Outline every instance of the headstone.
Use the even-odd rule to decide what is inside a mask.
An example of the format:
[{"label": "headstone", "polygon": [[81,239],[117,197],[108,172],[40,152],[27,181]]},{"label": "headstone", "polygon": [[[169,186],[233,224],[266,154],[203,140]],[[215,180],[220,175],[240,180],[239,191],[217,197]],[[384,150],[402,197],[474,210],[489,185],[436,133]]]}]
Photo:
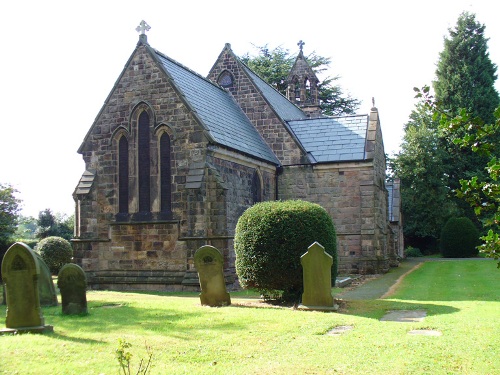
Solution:
[{"label": "headstone", "polygon": [[5,253],[1,268],[2,276],[6,290],[7,309],[6,322],[6,329],[1,330],[2,333],[43,332],[52,331],[53,327],[45,324],[40,304],[39,290],[40,266],[35,253],[26,245],[22,243],[15,243]]},{"label": "headstone", "polygon": [[334,302],[331,293],[331,269],[333,264],[333,260],[332,256],[325,252],[323,246],[316,242],[309,247],[307,252],[301,256],[301,262],[303,269],[303,285],[304,291],[302,295],[302,307],[309,308],[334,309]]},{"label": "headstone", "polygon": [[57,295],[54,284],[52,279],[52,275],[49,268],[45,262],[40,255],[34,252],[40,267],[39,287],[39,291],[40,301],[41,306],[57,306],[58,304]]},{"label": "headstone", "polygon": [[212,307],[227,306],[231,304],[230,296],[226,289],[226,286],[223,273],[223,256],[216,247],[206,245],[199,248],[194,255],[194,263],[197,270],[201,289],[200,299],[202,305],[207,305]]},{"label": "headstone", "polygon": [[61,269],[58,275],[58,285],[61,294],[62,308],[62,313],[70,315],[81,314],[88,314],[87,306],[86,291],[87,285],[85,273],[81,267],[75,264],[66,264]]}]

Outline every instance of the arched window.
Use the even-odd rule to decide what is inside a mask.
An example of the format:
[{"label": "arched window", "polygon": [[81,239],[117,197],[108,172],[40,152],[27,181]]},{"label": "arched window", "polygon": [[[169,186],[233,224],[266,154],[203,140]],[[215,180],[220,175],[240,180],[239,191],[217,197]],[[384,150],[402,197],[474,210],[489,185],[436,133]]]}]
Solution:
[{"label": "arched window", "polygon": [[256,171],[255,171],[252,178],[252,185],[251,187],[253,204],[257,203],[262,201],[262,182],[260,174]]},{"label": "arched window", "polygon": [[306,101],[310,101],[312,96],[311,93],[311,87],[310,82],[308,78],[306,78],[305,81],[305,87]]},{"label": "arched window", "polygon": [[150,121],[148,112],[144,111],[139,115],[138,134],[138,184],[139,198],[138,200],[140,213],[149,213],[151,209],[150,190]]},{"label": "arched window", "polygon": [[121,214],[128,214],[129,210],[128,204],[129,194],[129,155],[128,142],[127,137],[123,136],[119,138],[118,151],[118,186],[118,212]]},{"label": "arched window", "polygon": [[159,145],[160,143],[160,190],[161,194],[160,199],[161,211],[162,213],[171,214],[171,161],[170,138],[166,132],[161,135]]}]

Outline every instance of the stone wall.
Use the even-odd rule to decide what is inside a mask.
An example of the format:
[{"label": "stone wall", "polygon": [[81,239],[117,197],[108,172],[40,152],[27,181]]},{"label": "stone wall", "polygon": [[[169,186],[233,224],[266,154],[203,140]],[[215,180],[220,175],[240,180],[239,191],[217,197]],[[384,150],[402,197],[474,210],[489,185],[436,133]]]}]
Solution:
[{"label": "stone wall", "polygon": [[380,200],[384,195],[384,189],[377,185],[374,180],[374,171],[371,162],[361,162],[357,163],[341,163],[322,166],[293,166],[285,167],[280,178],[278,199],[301,199],[319,204],[327,210],[333,219],[337,234],[338,241],[339,273],[343,274],[354,273],[369,273],[387,271],[386,254],[387,219],[376,213],[384,210],[384,205]]}]

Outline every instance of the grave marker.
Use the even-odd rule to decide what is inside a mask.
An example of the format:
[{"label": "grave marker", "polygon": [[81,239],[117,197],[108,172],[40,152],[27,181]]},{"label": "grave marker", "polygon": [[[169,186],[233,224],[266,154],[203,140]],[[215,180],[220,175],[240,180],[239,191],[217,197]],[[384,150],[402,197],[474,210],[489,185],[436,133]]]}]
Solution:
[{"label": "grave marker", "polygon": [[1,268],[3,281],[6,292],[7,308],[6,323],[6,329],[1,330],[2,333],[43,332],[52,331],[53,327],[45,324],[40,304],[39,288],[40,266],[36,254],[26,245],[22,243],[15,243],[5,253]]},{"label": "grave marker", "polygon": [[306,253],[301,256],[301,262],[303,269],[303,285],[304,291],[302,295],[302,308],[321,309],[331,309],[335,311],[333,297],[331,294],[331,269],[333,264],[333,260],[332,256],[324,251],[324,247],[315,241],[308,249]]},{"label": "grave marker", "polygon": [[85,273],[82,268],[75,264],[66,264],[61,269],[58,275],[58,286],[61,293],[62,309],[62,313],[70,315],[83,314],[87,314],[88,312],[87,308],[86,289],[87,285]]},{"label": "grave marker", "polygon": [[35,252],[34,253],[37,258],[38,263],[40,267],[39,287],[40,305],[43,306],[57,306],[58,304],[57,295],[54,284],[52,279],[52,275],[49,268],[45,262],[40,255]]},{"label": "grave marker", "polygon": [[223,271],[223,257],[219,250],[212,246],[206,246],[199,247],[194,256],[194,261],[198,274],[201,290],[200,296],[201,304],[213,307],[226,306],[231,304],[230,296],[226,289]]}]

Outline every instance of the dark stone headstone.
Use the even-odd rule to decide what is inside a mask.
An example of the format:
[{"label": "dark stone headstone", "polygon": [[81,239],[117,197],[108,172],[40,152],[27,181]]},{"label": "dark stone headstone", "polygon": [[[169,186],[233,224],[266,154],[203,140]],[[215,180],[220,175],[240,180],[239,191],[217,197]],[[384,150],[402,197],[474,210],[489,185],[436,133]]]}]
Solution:
[{"label": "dark stone headstone", "polygon": [[231,304],[230,296],[226,289],[223,271],[223,257],[219,250],[212,246],[207,246],[199,247],[194,256],[194,263],[198,273],[201,290],[200,299],[202,305],[207,305],[212,307],[227,306]]},{"label": "dark stone headstone", "polygon": [[40,266],[36,254],[26,245],[22,243],[15,243],[5,253],[1,268],[2,276],[6,290],[7,309],[6,324],[6,329],[0,331],[3,333],[41,332],[52,331],[53,327],[45,324],[40,304],[39,290]]},{"label": "dark stone headstone", "polygon": [[302,306],[312,308],[328,308],[333,309],[334,305],[333,297],[331,294],[331,270],[333,262],[332,256],[324,251],[324,247],[316,242],[309,247],[307,252],[301,256],[301,262],[303,269],[303,285],[304,291],[302,297]]},{"label": "dark stone headstone", "polygon": [[66,264],[61,269],[58,275],[58,285],[61,294],[62,312],[64,314],[72,315],[79,314],[88,314],[86,294],[87,283],[85,274],[81,267],[75,264]]},{"label": "dark stone headstone", "polygon": [[39,290],[40,302],[41,306],[57,306],[58,304],[57,295],[54,284],[52,279],[52,275],[49,268],[40,255],[34,252],[40,267],[40,275],[38,284]]}]

